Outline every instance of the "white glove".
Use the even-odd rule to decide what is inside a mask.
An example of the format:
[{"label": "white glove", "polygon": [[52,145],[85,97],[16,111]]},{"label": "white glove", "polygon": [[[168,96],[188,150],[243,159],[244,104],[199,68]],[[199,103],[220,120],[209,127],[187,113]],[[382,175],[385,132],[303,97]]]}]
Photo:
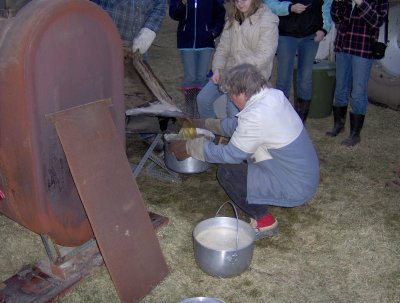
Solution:
[{"label": "white glove", "polygon": [[137,37],[133,40],[132,51],[134,52],[138,51],[142,54],[143,54],[148,50],[156,36],[155,32],[147,28],[143,27],[140,31]]},{"label": "white glove", "polygon": [[187,154],[198,160],[205,162],[204,149],[203,151],[204,145],[205,140],[206,142],[206,138],[203,136],[201,137],[189,140],[186,141],[186,148]]}]

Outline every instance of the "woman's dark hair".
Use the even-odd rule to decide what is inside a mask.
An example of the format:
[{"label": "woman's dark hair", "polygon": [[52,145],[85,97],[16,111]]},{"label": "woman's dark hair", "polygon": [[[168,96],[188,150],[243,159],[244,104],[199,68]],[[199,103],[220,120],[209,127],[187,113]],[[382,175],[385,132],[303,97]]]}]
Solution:
[{"label": "woman's dark hair", "polygon": [[236,66],[227,71],[222,77],[221,81],[219,85],[221,91],[225,92],[229,95],[238,95],[242,93],[246,95],[248,99],[260,91],[265,87],[268,87],[268,82],[262,75],[258,69],[252,64],[245,63]]}]

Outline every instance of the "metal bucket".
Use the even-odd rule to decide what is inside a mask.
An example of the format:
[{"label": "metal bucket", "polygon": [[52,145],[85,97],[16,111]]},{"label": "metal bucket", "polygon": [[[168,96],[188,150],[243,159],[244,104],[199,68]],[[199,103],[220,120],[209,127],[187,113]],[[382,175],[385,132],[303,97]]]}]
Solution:
[{"label": "metal bucket", "polygon": [[178,303],[225,303],[225,302],[219,299],[208,297],[195,297],[191,298],[188,298],[181,301]]},{"label": "metal bucket", "polygon": [[[182,161],[177,160],[175,156],[172,152],[168,151],[167,146],[169,142],[176,140],[183,140],[176,134],[164,134],[164,140],[166,144],[164,144],[164,161],[166,166],[173,171],[180,173],[190,174],[199,173],[206,171],[207,169],[211,167],[211,163],[206,162],[198,160],[192,157],[190,157]],[[211,141],[215,138],[214,134],[209,131],[204,129],[196,128],[197,135],[204,135],[207,139]]]},{"label": "metal bucket", "polygon": [[[239,219],[235,206],[229,202],[225,202],[218,210],[215,217],[200,222],[193,230],[194,248],[195,259],[198,265],[203,271],[212,276],[227,278],[239,275],[248,268],[252,260],[254,245],[256,234],[253,228],[247,223]],[[226,203],[230,203],[234,210],[236,218],[226,217],[217,217],[218,213]]]}]

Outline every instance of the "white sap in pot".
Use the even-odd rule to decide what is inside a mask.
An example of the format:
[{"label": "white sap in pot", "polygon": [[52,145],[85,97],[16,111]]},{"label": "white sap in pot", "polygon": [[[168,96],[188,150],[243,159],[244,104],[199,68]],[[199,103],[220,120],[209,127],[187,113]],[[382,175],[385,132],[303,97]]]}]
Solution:
[{"label": "white sap in pot", "polygon": [[[235,250],[236,248],[237,232],[236,228],[222,227],[212,227],[214,228],[207,229],[199,233],[196,237],[197,241],[202,245],[210,249],[217,250]],[[239,229],[238,241],[238,245],[237,250],[247,246],[254,241],[252,239],[247,233],[241,233]]]}]

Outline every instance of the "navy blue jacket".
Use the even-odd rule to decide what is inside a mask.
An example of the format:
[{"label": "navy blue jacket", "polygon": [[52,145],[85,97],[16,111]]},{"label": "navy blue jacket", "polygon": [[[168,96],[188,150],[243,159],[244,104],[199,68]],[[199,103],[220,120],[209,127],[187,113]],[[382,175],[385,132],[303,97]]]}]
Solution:
[{"label": "navy blue jacket", "polygon": [[186,5],[183,4],[181,0],[170,0],[169,10],[169,14],[171,18],[179,22],[177,32],[177,47],[180,49],[184,49],[215,48],[214,39],[220,35],[223,29],[225,16],[224,0],[188,0]]}]

